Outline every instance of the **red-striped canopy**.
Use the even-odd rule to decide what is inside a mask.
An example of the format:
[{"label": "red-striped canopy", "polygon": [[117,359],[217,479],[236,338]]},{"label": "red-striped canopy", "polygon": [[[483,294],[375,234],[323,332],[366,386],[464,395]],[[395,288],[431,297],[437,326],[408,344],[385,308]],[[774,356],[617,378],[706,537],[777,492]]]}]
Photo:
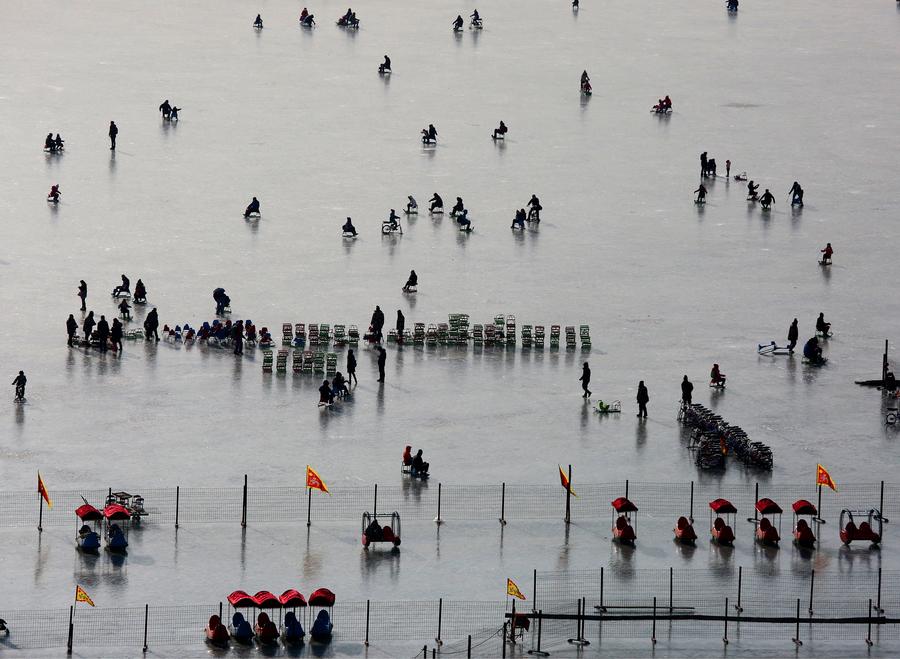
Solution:
[{"label": "red-striped canopy", "polygon": [[103,519],[103,514],[96,508],[89,504],[84,504],[76,509],[75,514],[83,521],[98,521]]},{"label": "red-striped canopy", "polygon": [[255,604],[259,608],[279,608],[281,605],[279,598],[269,591],[259,591],[252,598]]},{"label": "red-striped canopy", "polygon": [[709,507],[715,512],[721,514],[735,514],[737,511],[735,507],[727,499],[719,498],[709,503]]},{"label": "red-striped canopy", "polygon": [[334,605],[335,600],[335,596],[333,592],[326,588],[319,588],[309,595],[308,602],[310,606],[315,606],[330,607]]},{"label": "red-striped canopy", "polygon": [[610,503],[616,511],[620,513],[631,512],[635,512],[639,509],[628,499],[624,497],[619,497]]},{"label": "red-striped canopy", "polygon": [[243,590],[237,590],[230,594],[227,598],[230,604],[235,608],[246,607],[252,607],[256,605],[252,597]]},{"label": "red-striped canopy", "polygon": [[103,511],[103,515],[108,520],[129,520],[131,517],[131,513],[122,505],[113,503],[106,506]]},{"label": "red-striped canopy", "polygon": [[792,508],[795,514],[802,515],[810,515],[814,516],[817,515],[817,510],[816,506],[807,500],[800,499],[792,504]]},{"label": "red-striped canopy", "polygon": [[783,512],[780,506],[772,500],[768,498],[762,498],[757,501],[755,506],[757,511],[761,514],[765,515],[768,514],[780,514]]},{"label": "red-striped canopy", "polygon": [[285,590],[279,598],[281,605],[286,608],[305,607],[307,606],[307,602],[304,596],[295,589]]}]

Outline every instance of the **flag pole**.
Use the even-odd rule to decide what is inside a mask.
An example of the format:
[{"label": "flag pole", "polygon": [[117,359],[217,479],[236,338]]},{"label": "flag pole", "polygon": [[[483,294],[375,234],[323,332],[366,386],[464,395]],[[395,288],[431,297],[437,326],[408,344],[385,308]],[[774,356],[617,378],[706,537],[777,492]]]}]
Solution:
[{"label": "flag pole", "polygon": [[571,490],[572,468],[571,463],[568,467],[568,478],[566,498],[566,504],[565,523],[568,524],[570,523],[570,506]]},{"label": "flag pole", "polygon": [[39,491],[38,503],[39,501],[39,518],[38,531],[42,533],[42,524],[43,502],[43,497]]},{"label": "flag pole", "polygon": [[311,498],[312,488],[307,487],[308,491],[308,508],[307,523],[307,527],[311,527]]},{"label": "flag pole", "polygon": [[822,484],[818,484],[817,488],[818,490],[817,506],[818,520],[821,523],[825,523],[824,519],[822,519]]}]

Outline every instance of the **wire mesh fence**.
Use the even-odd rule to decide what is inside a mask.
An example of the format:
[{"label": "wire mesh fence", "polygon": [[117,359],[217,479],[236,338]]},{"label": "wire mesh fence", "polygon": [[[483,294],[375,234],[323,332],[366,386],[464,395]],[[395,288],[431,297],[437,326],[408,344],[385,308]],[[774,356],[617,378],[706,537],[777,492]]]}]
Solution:
[{"label": "wire mesh fence", "polygon": [[[397,511],[404,520],[419,521],[440,519],[465,521],[566,519],[567,512],[573,522],[600,520],[611,514],[611,500],[625,495],[639,508],[639,518],[649,523],[672,524],[681,515],[702,519],[708,509],[708,502],[721,497],[731,500],[740,514],[753,517],[756,497],[769,497],[780,504],[789,517],[793,501],[806,498],[819,508],[819,516],[837,522],[842,509],[867,510],[877,507],[887,519],[900,503],[900,484],[884,483],[843,484],[838,492],[819,492],[815,485],[753,483],[733,485],[689,481],[668,483],[624,481],[600,484],[572,483],[577,496],[569,497],[565,489],[555,485],[535,484],[458,485],[406,479],[399,486],[335,487],[329,496],[300,487],[245,486],[220,488],[156,488],[140,490],[148,515],[141,520],[145,524],[163,525],[213,523],[294,523],[359,520],[364,511],[386,513]],[[76,525],[74,510],[86,501],[100,508],[114,488],[61,491],[50,491],[55,505],[47,510],[36,491],[0,492],[0,527],[49,526]]]},{"label": "wire mesh fence", "polygon": [[[668,590],[669,580],[652,571],[632,577],[641,587],[604,593],[603,606],[586,597],[583,612],[577,600],[522,602],[518,612],[530,617],[528,629],[514,633],[510,627],[511,608],[508,602],[427,600],[423,601],[364,601],[338,602],[330,609],[334,642],[368,644],[414,643],[439,648],[442,655],[467,654],[470,646],[475,656],[499,656],[503,645],[510,637],[531,647],[563,643],[570,639],[705,639],[764,640],[783,639],[852,641],[868,638],[874,643],[900,641],[900,620],[887,611],[880,616],[864,593],[841,599],[815,598],[815,612],[808,612],[805,599],[748,590],[741,598],[739,607],[733,597],[721,599],[694,591],[671,600],[666,596],[645,597]],[[70,647],[138,648],[203,646],[206,626],[213,613],[228,623],[235,611],[226,602],[206,605],[154,606],[111,608],[92,608],[81,605],[74,612],[70,609],[0,611],[10,631],[0,642],[0,648],[27,650]],[[319,609],[309,608],[297,611],[301,624],[308,630]],[[281,629],[285,610],[269,609],[266,613]],[[245,617],[253,621],[256,611],[240,609]],[[684,583],[693,575],[682,575],[677,583]]]}]

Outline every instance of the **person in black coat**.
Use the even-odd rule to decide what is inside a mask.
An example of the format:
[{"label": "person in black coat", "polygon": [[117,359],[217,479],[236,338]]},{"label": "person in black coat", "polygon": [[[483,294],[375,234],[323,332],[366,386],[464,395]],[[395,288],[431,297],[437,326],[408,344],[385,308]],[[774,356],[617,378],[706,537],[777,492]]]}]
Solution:
[{"label": "person in black coat", "polygon": [[78,324],[71,313],[66,321],[66,325],[68,337],[68,341],[67,345],[72,346],[75,340],[78,328]]},{"label": "person in black coat", "polygon": [[397,310],[397,316],[396,327],[398,344],[402,345],[403,341],[403,335],[405,328],[405,318],[401,310]]},{"label": "person in black coat", "polygon": [[591,378],[591,371],[588,362],[583,362],[583,371],[581,376],[579,379],[582,384],[583,394],[583,398],[589,398],[592,392],[588,388]]},{"label": "person in black coat", "polygon": [[646,406],[649,401],[649,394],[643,380],[639,384],[636,398],[639,408],[638,417],[647,417],[647,410]]},{"label": "person in black coat", "polygon": [[233,351],[235,355],[243,355],[243,344],[244,338],[243,327],[243,323],[238,322],[233,325],[232,332],[232,336],[234,345],[234,349]]},{"label": "person in black coat", "polygon": [[378,340],[380,341],[382,337],[382,331],[385,320],[384,315],[379,306],[376,305],[376,309],[373,313],[370,323]]},{"label": "person in black coat", "polygon": [[80,280],[78,291],[78,296],[81,300],[81,311],[86,311],[86,299],[88,292],[87,285],[84,280]]},{"label": "person in black coat", "polygon": [[84,321],[82,327],[84,334],[86,343],[90,344],[91,335],[96,322],[94,319],[93,311],[90,311]]},{"label": "person in black coat", "polygon": [[119,352],[123,352],[123,346],[122,342],[123,334],[123,326],[118,319],[114,319],[110,332],[110,337],[115,350]]},{"label": "person in black coat", "polygon": [[347,358],[347,366],[348,376],[347,380],[348,384],[354,383],[358,384],[358,380],[356,374],[356,367],[357,363],[355,355],[353,350],[349,348]]},{"label": "person in black coat", "polygon": [[417,287],[418,279],[415,270],[411,270],[410,274],[407,281],[402,290],[405,292],[409,292],[412,287]]},{"label": "person in black coat", "polygon": [[793,352],[799,338],[798,320],[796,317],[789,328],[787,338],[789,343],[788,348],[790,352]]},{"label": "person in black coat", "polygon": [[692,397],[693,385],[688,379],[687,375],[684,375],[682,383],[681,382],[682,401],[685,406],[690,406],[692,403]]},{"label": "person in black coat", "polygon": [[160,339],[157,329],[159,324],[157,310],[158,309],[154,308],[147,314],[144,323],[145,334],[148,341],[152,334],[158,342]]},{"label": "person in black coat", "polygon": [[386,350],[380,346],[377,348],[379,352],[378,361],[379,378],[377,382],[383,383],[385,379]]},{"label": "person in black coat", "polygon": [[100,343],[99,347],[101,352],[106,352],[108,349],[107,341],[109,337],[110,331],[109,325],[104,315],[101,315],[100,320],[97,324],[97,330]]}]

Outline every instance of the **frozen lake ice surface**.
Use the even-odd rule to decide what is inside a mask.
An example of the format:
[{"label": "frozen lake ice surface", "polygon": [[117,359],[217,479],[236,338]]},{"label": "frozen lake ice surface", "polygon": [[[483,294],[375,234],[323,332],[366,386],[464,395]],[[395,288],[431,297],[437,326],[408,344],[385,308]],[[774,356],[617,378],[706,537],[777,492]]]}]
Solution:
[{"label": "frozen lake ice surface", "polygon": [[[76,584],[86,585],[100,607],[219,602],[233,590],[331,587],[341,600],[502,600],[506,577],[517,578],[530,598],[532,571],[688,569],[731,577],[739,565],[777,580],[814,569],[839,579],[900,569],[889,524],[882,552],[841,551],[834,509],[817,553],[804,559],[792,545],[761,555],[739,510],[739,542],[727,557],[706,545],[707,500],[695,500],[699,547],[687,555],[671,543],[672,515],[651,512],[639,518],[640,541],[632,553],[611,544],[608,499],[566,525],[557,465],[573,465],[574,487],[630,481],[638,507],[660,511],[670,482],[753,495],[754,486],[813,499],[816,463],[825,464],[839,486],[888,482],[885,516],[895,516],[899,425],[885,424],[885,412],[897,402],[853,381],[880,377],[884,340],[896,341],[899,307],[894,230],[900,205],[899,3],[745,0],[734,15],[722,3],[584,1],[575,13],[568,2],[372,2],[355,7],[361,29],[344,31],[333,23],[347,8],[328,0],[310,8],[319,26],[305,31],[296,22],[303,5],[282,0],[80,4],[10,0],[1,8],[0,71],[0,307],[6,311],[0,361],[10,381],[21,368],[28,375],[27,402],[0,407],[1,550],[5,558],[0,609],[68,608]],[[134,308],[133,330],[155,306],[162,324],[198,326],[214,317],[213,288],[224,287],[232,300],[230,317],[269,328],[279,349],[282,323],[356,324],[364,333],[376,304],[386,313],[386,332],[401,309],[408,329],[464,312],[473,324],[512,314],[521,325],[590,325],[591,350],[509,347],[387,345],[386,382],[377,383],[377,351],[360,342],[354,395],[326,410],[317,406],[320,375],[264,372],[263,352],[248,345],[242,357],[199,343],[126,341],[121,355],[65,345],[65,320],[83,321],[75,288],[85,279],[95,317],[118,315],[110,292],[122,272],[147,284],[149,305]],[[433,504],[439,482],[453,494],[471,486],[471,514],[437,527],[423,514],[405,523],[400,557],[363,552],[358,508],[306,528],[302,498],[274,523],[155,524],[152,514],[120,565],[73,556],[72,527],[52,524],[37,533],[36,471],[53,492],[241,487],[245,475],[277,503],[279,488],[303,488],[306,465],[313,465],[334,494],[378,485]],[[774,470],[751,472],[731,457],[724,472],[699,472],[676,415],[684,374],[695,384],[694,399],[773,448]],[[501,530],[476,488],[504,482],[546,507],[545,491],[560,501],[559,517],[515,520]],[[821,311],[834,326],[820,369],[794,357],[757,355],[759,343],[785,343],[789,322],[798,317],[802,346]],[[405,445],[424,449],[432,481],[411,485],[396,467]],[[725,159],[776,196],[770,212],[746,201],[746,183],[724,178]],[[448,209],[462,196],[475,231],[461,233],[449,215],[429,215],[426,200],[437,191]],[[704,150],[719,164],[704,206],[692,203]],[[515,232],[508,224],[534,193],[542,200],[542,221]],[[452,33],[449,23],[478,7],[485,29]],[[642,379],[650,390],[649,418],[636,420],[636,390]],[[591,364],[593,400],[584,402],[578,380],[584,360]],[[182,109],[178,123],[163,121],[156,108],[166,98]],[[726,390],[705,387],[713,362],[729,376]],[[597,399],[622,401],[622,414],[602,416],[592,410]],[[391,208],[400,214],[404,234],[380,234]],[[65,138],[64,154],[41,152],[48,131]],[[796,179],[805,189],[805,207],[791,207],[788,190]],[[418,134],[430,123],[438,130],[438,145],[424,148]],[[253,195],[262,203],[259,220],[244,221],[243,210]],[[675,111],[660,117],[648,109],[668,93]],[[418,293],[400,291],[411,268],[419,274]],[[827,241],[835,247],[833,266],[816,264]],[[336,644],[331,655],[360,654],[361,644]],[[342,240],[341,225],[350,215],[360,235]],[[582,69],[591,76],[593,96],[578,93]],[[407,194],[419,200],[419,215],[403,215]],[[784,536],[790,536],[790,499],[783,495]],[[106,138],[111,119],[120,128],[115,152]],[[685,657],[693,650],[673,642],[662,651]],[[733,652],[766,655],[747,639]],[[510,128],[505,140],[490,139],[501,119]],[[393,60],[391,76],[376,72],[385,53]],[[410,657],[427,639],[391,650]],[[897,651],[896,631],[875,653]],[[60,184],[60,204],[44,201],[53,184]],[[337,347],[338,369],[345,373],[347,347]],[[620,650],[647,657],[650,644]],[[875,494],[855,506],[878,506]],[[250,27],[259,12],[266,27]]]}]

